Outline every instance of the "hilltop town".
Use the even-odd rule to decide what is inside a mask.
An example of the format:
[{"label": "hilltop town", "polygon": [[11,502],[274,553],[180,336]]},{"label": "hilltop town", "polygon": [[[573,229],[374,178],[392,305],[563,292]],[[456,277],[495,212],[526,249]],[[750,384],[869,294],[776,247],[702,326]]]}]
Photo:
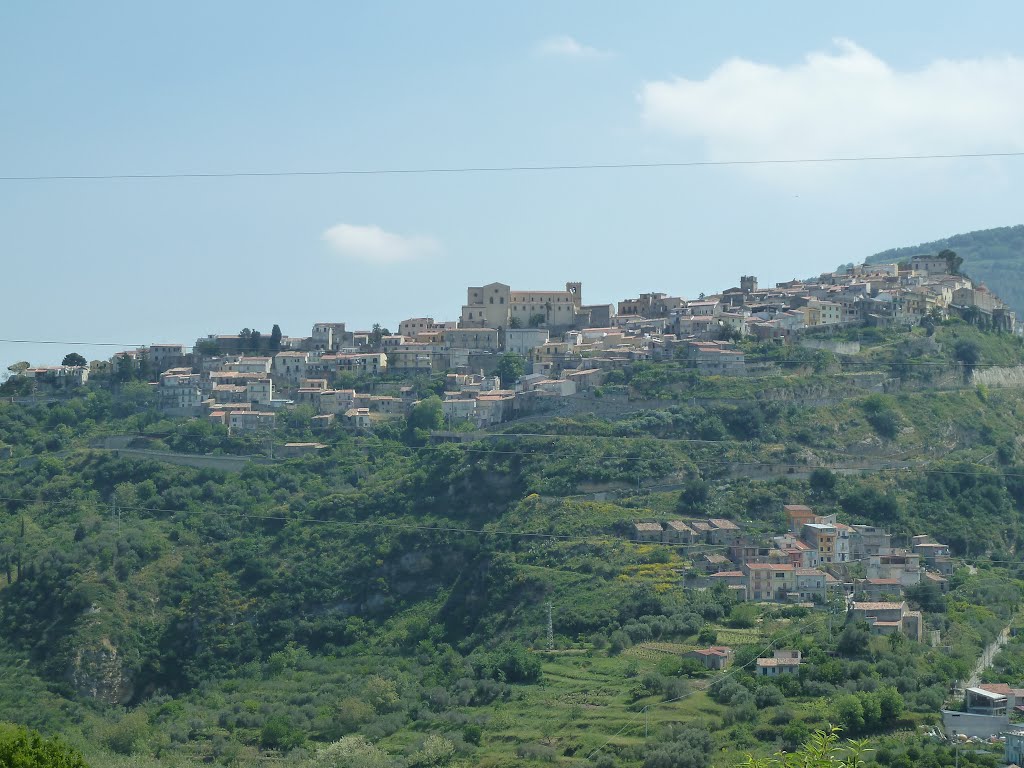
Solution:
[{"label": "hilltop town", "polygon": [[413,316],[400,322],[394,334],[383,328],[350,331],[344,322],[315,323],[309,336],[284,336],[276,326],[269,336],[247,329],[237,334],[205,336],[192,345],[163,343],[117,353],[108,360],[57,366],[21,366],[14,373],[32,387],[9,387],[13,392],[43,394],[101,379],[115,383],[134,379],[155,383],[160,409],[170,416],[206,418],[239,434],[272,430],[281,411],[304,405],[313,408],[312,427],[323,430],[336,421],[354,430],[371,430],[376,421],[408,413],[418,398],[409,385],[389,394],[376,393],[374,383],[385,376],[391,382],[422,375],[446,375],[441,405],[448,425],[466,424],[479,429],[536,409],[543,401],[586,393],[601,385],[609,373],[637,361],[676,359],[705,375],[743,376],[752,369],[737,342],[811,343],[843,329],[862,327],[911,327],[958,317],[984,328],[1018,333],[1016,315],[992,292],[959,272],[960,259],[950,251],[897,264],[867,264],[762,288],[755,276],[742,276],[738,287],[692,299],[651,292],[613,304],[584,304],[582,282],[568,282],[563,290],[515,290],[501,282],[470,288],[456,321]]},{"label": "hilltop town", "polygon": [[[986,753],[1020,751],[1024,636],[1013,638],[1024,593],[1015,558],[1024,535],[1024,492],[1018,479],[1024,426],[1024,343],[1014,313],[992,292],[962,273],[955,253],[891,264],[863,265],[767,287],[745,275],[734,288],[692,299],[655,292],[607,304],[584,303],[581,282],[556,290],[519,291],[500,283],[472,287],[448,320],[412,316],[389,329],[350,330],[344,322],[315,323],[307,337],[252,330],[125,350],[92,363],[71,352],[60,366],[14,365],[0,392],[0,485],[8,515],[0,533],[0,616],[17,665],[3,694],[40,719],[75,712],[103,761],[114,754],[163,766],[163,754],[240,764],[265,757],[306,767],[305,748],[359,738],[411,765],[422,763],[424,729],[450,752],[448,764],[578,763],[576,756],[607,749],[622,766],[648,765],[666,744],[701,756],[693,765],[732,765],[745,753],[797,748],[815,728],[838,723],[852,735],[880,738],[898,766],[926,752],[941,766],[955,764],[938,727],[978,765],[993,765]],[[695,746],[670,734],[701,732],[708,721],[718,735]]]}]

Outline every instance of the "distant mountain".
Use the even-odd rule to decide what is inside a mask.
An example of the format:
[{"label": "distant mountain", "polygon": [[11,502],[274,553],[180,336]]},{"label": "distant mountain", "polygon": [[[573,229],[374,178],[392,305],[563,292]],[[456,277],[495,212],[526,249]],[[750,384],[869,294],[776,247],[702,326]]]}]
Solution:
[{"label": "distant mountain", "polygon": [[920,254],[935,254],[944,249],[951,249],[963,258],[962,271],[974,279],[983,282],[1013,308],[1019,316],[1024,315],[1024,224],[970,232],[914,246],[895,248],[875,254],[867,259],[867,263],[887,263],[903,261]]}]

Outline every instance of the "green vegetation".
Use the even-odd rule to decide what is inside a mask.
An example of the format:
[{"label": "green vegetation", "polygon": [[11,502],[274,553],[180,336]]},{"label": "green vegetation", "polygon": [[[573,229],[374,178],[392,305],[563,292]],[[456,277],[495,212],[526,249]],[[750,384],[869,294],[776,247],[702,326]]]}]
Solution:
[{"label": "green vegetation", "polygon": [[[728,766],[827,737],[833,722],[849,737],[869,737],[880,765],[953,765],[954,752],[921,734],[947,700],[952,681],[967,679],[982,648],[1013,620],[1024,599],[1024,570],[1015,562],[1024,537],[1024,471],[1016,446],[1024,427],[1024,391],[965,384],[964,366],[1020,364],[1024,350],[1017,339],[952,322],[912,331],[870,333],[857,356],[749,344],[749,358],[769,364],[763,376],[701,377],[678,361],[640,363],[615,373],[589,413],[522,420],[466,443],[431,445],[431,432],[445,425],[435,378],[416,381],[422,399],[406,419],[383,424],[370,436],[334,429],[315,435],[328,449],[303,459],[253,461],[235,473],[133,459],[89,445],[110,434],[133,435],[133,446],[191,454],[262,455],[266,439],[233,437],[204,421],[170,421],[155,411],[151,388],[126,379],[116,394],[89,388],[43,404],[0,402],[0,440],[14,455],[0,461],[0,718],[64,736],[93,767],[281,764],[299,766],[511,766],[515,765]],[[883,525],[899,539],[928,532],[978,568],[954,573],[949,595],[924,587],[908,592],[941,646],[873,636],[865,626],[845,622],[840,603],[812,606],[742,604],[726,588],[695,589],[703,548],[630,542],[632,522],[697,517],[735,519],[753,536],[781,531],[785,503],[806,503],[849,522]],[[782,647],[803,652],[800,674],[767,679],[752,674],[755,659]],[[735,649],[732,667],[712,672],[684,654],[715,642]],[[1017,683],[1024,645],[1009,643],[988,675]],[[311,440],[307,412],[283,417],[275,440]],[[962,765],[992,765],[984,754],[964,752]]]},{"label": "green vegetation", "polygon": [[0,723],[0,766],[12,768],[87,768],[80,754],[56,738],[45,738],[39,733],[20,726]]}]

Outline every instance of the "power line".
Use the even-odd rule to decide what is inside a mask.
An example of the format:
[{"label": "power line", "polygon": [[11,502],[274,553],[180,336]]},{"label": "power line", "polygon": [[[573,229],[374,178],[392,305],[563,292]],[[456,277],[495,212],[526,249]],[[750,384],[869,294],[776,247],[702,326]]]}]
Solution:
[{"label": "power line", "polygon": [[83,346],[140,347],[148,347],[148,344],[121,343],[109,342],[73,341],[51,340],[13,339],[0,339],[0,343],[11,344],[29,344],[52,345]]},{"label": "power line", "polygon": [[29,181],[90,181],[255,178],[409,175],[482,174],[491,173],[645,169],[783,165],[825,164],[938,160],[953,159],[1011,158],[1024,156],[1024,152],[987,152],[908,155],[875,155],[840,157],[771,159],[642,162],[483,166],[310,170],[211,172],[136,173],[132,174],[53,174],[0,176],[0,181],[24,182]]}]

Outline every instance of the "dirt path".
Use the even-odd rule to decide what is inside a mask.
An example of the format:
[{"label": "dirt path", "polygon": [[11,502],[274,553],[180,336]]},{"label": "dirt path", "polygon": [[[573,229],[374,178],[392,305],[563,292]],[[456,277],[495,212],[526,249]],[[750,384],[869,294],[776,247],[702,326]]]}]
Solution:
[{"label": "dirt path", "polygon": [[965,687],[974,687],[981,683],[981,675],[992,663],[1001,648],[1008,642],[1010,635],[1010,625],[1006,625],[1000,632],[996,639],[985,648],[974,670]]}]

